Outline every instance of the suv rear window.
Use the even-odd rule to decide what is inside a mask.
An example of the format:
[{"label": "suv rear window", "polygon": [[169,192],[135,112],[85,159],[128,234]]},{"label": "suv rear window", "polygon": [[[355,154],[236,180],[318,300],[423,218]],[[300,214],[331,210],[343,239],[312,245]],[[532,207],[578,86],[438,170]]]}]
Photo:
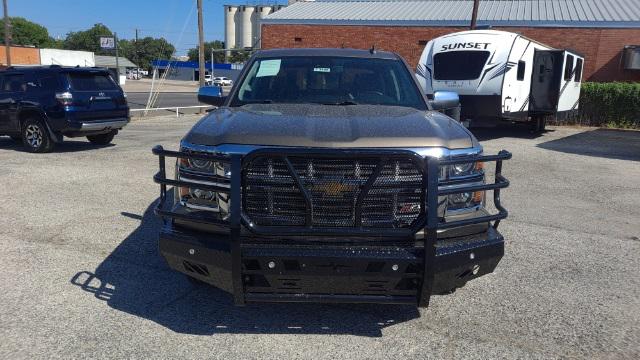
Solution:
[{"label": "suv rear window", "polygon": [[434,79],[439,80],[472,80],[478,78],[490,54],[488,51],[452,51],[450,52],[439,53],[434,56]]},{"label": "suv rear window", "polygon": [[79,73],[68,73],[67,75],[70,86],[73,90],[84,91],[109,90],[116,90],[118,87],[113,79],[108,74],[100,73]]}]

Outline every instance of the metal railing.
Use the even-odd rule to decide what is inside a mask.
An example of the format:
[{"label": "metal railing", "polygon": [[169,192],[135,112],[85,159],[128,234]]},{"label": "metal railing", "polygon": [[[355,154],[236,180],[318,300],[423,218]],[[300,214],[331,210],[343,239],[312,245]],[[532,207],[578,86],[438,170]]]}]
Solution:
[{"label": "metal railing", "polygon": [[170,110],[175,109],[176,118],[180,116],[180,109],[193,109],[210,108],[213,106],[209,105],[195,105],[193,106],[188,106],[166,107],[153,108],[145,109],[147,108],[139,109],[131,109],[128,111],[133,112],[144,112],[144,115],[151,111]]}]

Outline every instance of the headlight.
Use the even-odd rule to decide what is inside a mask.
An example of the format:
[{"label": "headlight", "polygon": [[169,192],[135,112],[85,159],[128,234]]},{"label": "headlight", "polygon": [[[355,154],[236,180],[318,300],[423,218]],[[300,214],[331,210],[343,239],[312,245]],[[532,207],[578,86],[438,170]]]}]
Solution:
[{"label": "headlight", "polygon": [[[187,159],[179,158],[176,167],[176,178],[188,182],[195,183],[190,187],[177,187],[175,197],[176,203],[184,206],[190,209],[218,212],[225,216],[228,211],[228,197],[226,193],[219,193],[212,191],[198,189],[195,184],[201,183],[206,185],[229,186],[230,172],[230,165],[225,163],[201,159]],[[193,151],[187,148],[183,148],[182,151],[197,154],[202,154],[213,153],[208,148],[206,152],[198,151]]]},{"label": "headlight", "polygon": [[[452,182],[451,187],[485,183],[484,182],[483,162],[468,162],[449,165],[446,172],[448,174],[447,181]],[[478,191],[476,192],[465,192],[452,194],[448,195],[447,202],[447,211],[457,211],[474,210],[484,205],[484,191]]]},{"label": "headlight", "polygon": [[214,163],[210,161],[206,160],[198,159],[188,159],[187,162],[188,167],[189,167],[194,170],[205,172],[211,172],[214,167]]},{"label": "headlight", "polygon": [[449,177],[451,178],[472,176],[475,175],[481,175],[483,172],[483,162],[470,162],[468,163],[462,163],[456,164],[449,166]]}]

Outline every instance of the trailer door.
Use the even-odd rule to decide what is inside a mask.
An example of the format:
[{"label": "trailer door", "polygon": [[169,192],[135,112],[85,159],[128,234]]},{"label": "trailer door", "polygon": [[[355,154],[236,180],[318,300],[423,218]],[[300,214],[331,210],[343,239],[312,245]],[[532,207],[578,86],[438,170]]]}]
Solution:
[{"label": "trailer door", "polygon": [[547,113],[552,114],[557,111],[560,89],[560,84],[562,73],[564,59],[562,50],[538,50],[536,49],[534,53],[530,95],[529,111],[532,113]]}]

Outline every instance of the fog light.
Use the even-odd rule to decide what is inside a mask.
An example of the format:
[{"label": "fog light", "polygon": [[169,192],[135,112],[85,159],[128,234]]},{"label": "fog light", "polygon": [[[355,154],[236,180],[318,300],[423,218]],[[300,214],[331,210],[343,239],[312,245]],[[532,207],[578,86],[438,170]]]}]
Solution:
[{"label": "fog light", "polygon": [[467,203],[471,198],[472,194],[468,192],[463,192],[465,193],[461,193],[451,194],[449,197],[450,202],[455,204],[458,205],[463,205]]},{"label": "fog light", "polygon": [[276,267],[276,263],[272,261],[271,260],[268,264],[268,266],[270,269],[274,269]]},{"label": "fog light", "polygon": [[191,195],[195,198],[208,201],[212,201],[215,199],[216,193],[211,191],[207,191],[198,189],[191,189]]}]

